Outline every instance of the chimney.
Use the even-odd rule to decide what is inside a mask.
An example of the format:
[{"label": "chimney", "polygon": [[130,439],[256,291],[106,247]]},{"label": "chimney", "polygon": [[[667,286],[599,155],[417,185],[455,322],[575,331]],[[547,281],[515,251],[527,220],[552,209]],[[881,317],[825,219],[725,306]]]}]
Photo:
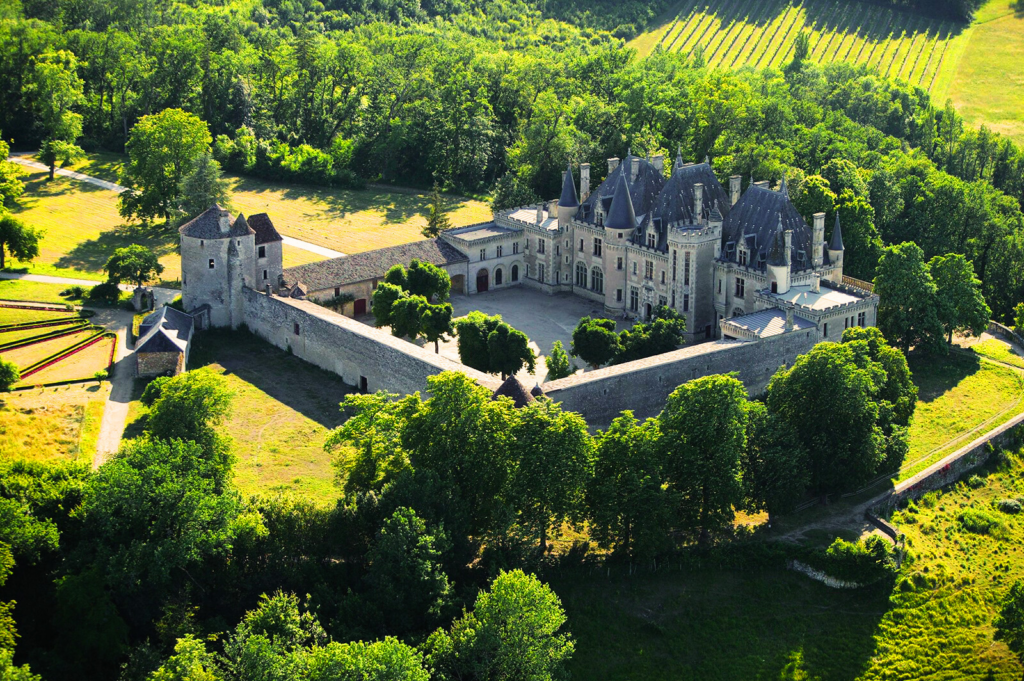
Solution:
[{"label": "chimney", "polygon": [[811,264],[813,268],[818,268],[822,267],[824,258],[824,228],[825,212],[813,214],[813,224],[811,254]]},{"label": "chimney", "polygon": [[[785,256],[785,263],[787,267],[792,266],[792,238],[793,234],[792,230],[787,230],[784,232]],[[781,224],[781,215],[780,217],[780,226]]]},{"label": "chimney", "polygon": [[615,157],[607,159],[608,167],[608,173],[610,174],[614,169],[618,167],[620,160],[618,157]]},{"label": "chimney", "polygon": [[538,226],[542,224],[544,219],[544,204],[538,204],[536,214],[536,223]]},{"label": "chimney", "polygon": [[814,293],[820,293],[820,278],[821,278],[819,274],[815,274],[813,278],[812,278],[810,290]]},{"label": "chimney", "polygon": [[582,163],[580,166],[580,200],[581,202],[587,199],[590,193],[590,163]]},{"label": "chimney", "polygon": [[635,180],[638,175],[640,164],[640,158],[635,156],[631,158],[631,162],[630,177],[631,182]]},{"label": "chimney", "polygon": [[699,224],[702,218],[703,198],[703,191],[704,187],[702,183],[696,183],[694,186],[694,214],[693,218],[694,224]]},{"label": "chimney", "polygon": [[664,173],[664,154],[658,154],[653,157],[652,163],[659,175]]},{"label": "chimney", "polygon": [[742,177],[738,175],[734,175],[730,177],[730,195],[731,205],[735,205],[739,199],[741,195]]},{"label": "chimney", "polygon": [[767,180],[763,181],[752,182],[754,186],[766,189],[770,189],[770,182]]},{"label": "chimney", "polygon": [[219,215],[219,228],[221,234],[229,234],[231,225],[230,215],[227,210],[221,209]]},{"label": "chimney", "polygon": [[786,314],[785,331],[792,331],[794,327],[794,315],[793,308],[789,305],[786,309]]}]

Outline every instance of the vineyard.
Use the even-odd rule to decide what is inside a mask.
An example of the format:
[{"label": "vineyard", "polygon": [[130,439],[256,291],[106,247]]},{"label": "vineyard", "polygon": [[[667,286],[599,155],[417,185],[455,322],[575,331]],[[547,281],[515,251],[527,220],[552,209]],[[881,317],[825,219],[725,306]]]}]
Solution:
[{"label": "vineyard", "polygon": [[645,54],[658,45],[667,50],[691,55],[701,51],[709,66],[720,68],[752,68],[780,67],[791,59],[796,37],[803,31],[810,36],[811,59],[819,63],[844,62],[873,65],[881,74],[911,83],[940,96],[944,95],[949,86],[948,78],[943,78],[946,63],[957,58],[963,49],[965,26],[865,3],[818,0],[766,0],[760,3],[741,0],[685,0],[678,8],[675,18],[638,38],[632,44]]}]

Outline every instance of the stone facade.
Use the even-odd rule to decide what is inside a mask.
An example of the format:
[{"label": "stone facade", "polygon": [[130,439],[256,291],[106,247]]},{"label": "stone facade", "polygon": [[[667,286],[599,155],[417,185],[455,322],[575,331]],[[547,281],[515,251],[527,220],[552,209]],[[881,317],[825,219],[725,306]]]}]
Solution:
[{"label": "stone facade", "polygon": [[138,377],[145,377],[171,375],[176,375],[184,369],[185,357],[183,353],[177,352],[156,352],[150,353],[141,352],[136,353],[137,373]]}]

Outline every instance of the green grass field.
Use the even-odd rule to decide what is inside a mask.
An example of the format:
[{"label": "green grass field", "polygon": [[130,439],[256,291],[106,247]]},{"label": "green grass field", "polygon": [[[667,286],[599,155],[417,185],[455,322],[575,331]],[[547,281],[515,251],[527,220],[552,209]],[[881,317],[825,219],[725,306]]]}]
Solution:
[{"label": "green grass field", "polygon": [[[1024,524],[1021,517],[998,513],[991,505],[994,500],[1024,495],[1024,466],[1018,456],[987,476],[985,486],[975,490],[962,483],[942,494],[931,494],[916,513],[896,513],[895,521],[907,535],[911,555],[893,589],[886,584],[850,591],[831,589],[798,574],[780,569],[693,568],[652,573],[647,565],[629,577],[625,565],[598,574],[552,577],[552,585],[563,601],[577,648],[570,667],[573,678],[615,681],[736,680],[767,679],[808,680],[983,680],[1019,681],[1024,668],[1002,642],[994,642],[992,624],[999,600],[1012,580],[1024,577]],[[993,536],[967,533],[956,518],[962,509],[970,506],[996,516],[1002,526]],[[812,543],[827,544],[833,537],[822,532]]]},{"label": "green grass field", "polygon": [[833,0],[684,0],[659,24],[629,43],[644,55],[660,45],[663,49],[690,54],[701,48],[709,65],[717,68],[780,67],[790,60],[796,35],[807,31],[811,42],[811,59],[819,63],[845,62],[870,65],[886,76],[899,79],[929,91],[939,106],[949,97],[968,122],[988,127],[1024,143],[1024,13],[1014,9],[1016,0],[989,0],[969,26],[899,11],[866,2],[837,2]]},{"label": "green grass field", "polygon": [[47,459],[60,459],[67,460],[79,458],[90,460],[94,454],[106,398],[109,391],[109,383],[100,384],[94,383],[90,385],[75,385],[5,394],[0,398],[0,458],[14,458],[34,460]]}]

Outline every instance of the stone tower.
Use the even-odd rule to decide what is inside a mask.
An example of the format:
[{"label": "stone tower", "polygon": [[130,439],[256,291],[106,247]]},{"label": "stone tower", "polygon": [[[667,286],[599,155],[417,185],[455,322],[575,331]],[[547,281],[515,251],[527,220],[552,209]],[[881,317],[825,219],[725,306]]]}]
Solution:
[{"label": "stone tower", "polygon": [[836,283],[842,283],[843,273],[843,264],[844,248],[838,211],[830,243],[828,247],[829,257],[830,262],[835,268],[830,278]]},{"label": "stone tower", "polygon": [[579,208],[579,204],[570,163],[563,175],[563,184],[561,194],[557,204],[557,215],[558,225],[560,229],[564,229],[568,227],[574,215]]}]

